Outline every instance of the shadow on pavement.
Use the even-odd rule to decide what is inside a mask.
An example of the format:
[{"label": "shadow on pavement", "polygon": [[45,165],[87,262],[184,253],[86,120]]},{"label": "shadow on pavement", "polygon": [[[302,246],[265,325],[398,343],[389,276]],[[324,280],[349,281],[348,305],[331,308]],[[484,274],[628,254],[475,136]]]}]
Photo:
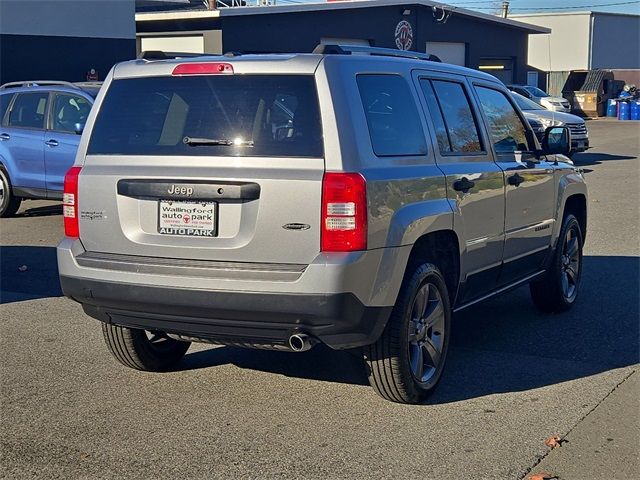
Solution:
[{"label": "shadow on pavement", "polygon": [[589,151],[577,154],[572,157],[572,160],[575,165],[581,167],[585,166],[598,165],[604,162],[616,161],[623,160],[634,160],[638,157],[623,155],[615,155],[603,153],[589,153]]},{"label": "shadow on pavement", "polygon": [[[592,375],[639,362],[639,257],[603,257],[585,256],[582,289],[576,305],[570,312],[551,315],[539,313],[530,301],[528,288],[521,288],[472,307],[455,316],[448,364],[440,385],[428,403],[433,404],[454,402],[492,394],[528,390]],[[299,354],[222,347],[188,354],[177,368],[185,370],[232,364],[244,368],[296,377],[360,385],[367,385],[365,370],[354,352],[338,352],[319,346],[310,351]]]},{"label": "shadow on pavement", "polygon": [[[55,247],[19,246],[1,246],[0,251],[0,303],[3,304],[33,299],[62,296],[59,282]],[[27,266],[25,271],[20,270],[22,266]]]},{"label": "shadow on pavement", "polygon": [[18,214],[14,216],[18,218],[23,217],[38,217],[45,216],[62,215],[62,204],[50,205],[39,207],[30,208],[26,209],[20,213]]}]

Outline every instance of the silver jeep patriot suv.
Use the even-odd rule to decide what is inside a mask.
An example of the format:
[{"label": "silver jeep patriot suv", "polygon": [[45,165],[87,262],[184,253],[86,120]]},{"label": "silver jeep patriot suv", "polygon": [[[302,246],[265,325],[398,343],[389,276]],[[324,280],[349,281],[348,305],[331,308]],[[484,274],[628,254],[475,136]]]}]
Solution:
[{"label": "silver jeep patriot suv", "polygon": [[495,78],[481,72],[441,63],[426,55],[372,48],[323,45],[310,54],[170,57],[157,51],[115,66],[105,81],[82,136],[75,164],[66,175],[64,198],[65,237],[57,249],[61,288],[91,316],[101,321],[107,346],[120,363],[135,369],[156,371],[174,368],[193,341],[300,352],[322,342],[333,349],[360,349],[372,387],[388,401],[419,403],[434,389],[442,374],[450,340],[452,313],[513,287],[528,283],[535,305],[545,311],[565,311],[575,303],[580,284],[583,245],[587,220],[587,190],[581,172],[564,156],[570,149],[570,131],[565,127],[549,127],[540,144],[506,88]]}]

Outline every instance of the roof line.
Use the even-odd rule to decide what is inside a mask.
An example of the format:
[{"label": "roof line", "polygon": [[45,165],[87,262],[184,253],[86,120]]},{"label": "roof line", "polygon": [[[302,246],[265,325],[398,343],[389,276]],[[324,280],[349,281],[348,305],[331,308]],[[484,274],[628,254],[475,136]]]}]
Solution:
[{"label": "roof line", "polygon": [[174,20],[197,18],[216,18],[230,16],[289,13],[315,11],[336,10],[392,6],[407,7],[414,5],[443,8],[461,15],[525,30],[531,33],[550,33],[550,29],[514,20],[446,4],[441,2],[429,0],[410,0],[406,2],[399,0],[342,0],[344,1],[306,3],[302,4],[279,4],[271,6],[252,6],[225,8],[211,11],[207,10],[200,10],[196,11],[182,10],[136,13],[135,17],[136,21]]}]

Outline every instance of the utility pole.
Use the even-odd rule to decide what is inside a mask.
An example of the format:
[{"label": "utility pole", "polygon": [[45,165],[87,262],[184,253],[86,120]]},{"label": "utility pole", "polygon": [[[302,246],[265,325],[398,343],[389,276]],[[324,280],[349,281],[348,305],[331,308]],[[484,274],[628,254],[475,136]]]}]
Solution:
[{"label": "utility pole", "polygon": [[503,0],[501,6],[501,15],[503,18],[507,18],[508,16],[509,5],[509,1]]}]

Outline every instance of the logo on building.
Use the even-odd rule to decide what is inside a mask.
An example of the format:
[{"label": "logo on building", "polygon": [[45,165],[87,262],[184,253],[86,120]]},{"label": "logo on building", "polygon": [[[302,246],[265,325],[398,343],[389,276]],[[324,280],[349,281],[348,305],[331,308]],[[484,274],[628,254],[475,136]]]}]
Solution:
[{"label": "logo on building", "polygon": [[397,25],[395,31],[395,44],[399,50],[408,50],[411,48],[413,41],[413,31],[410,23],[405,20],[401,20]]}]

